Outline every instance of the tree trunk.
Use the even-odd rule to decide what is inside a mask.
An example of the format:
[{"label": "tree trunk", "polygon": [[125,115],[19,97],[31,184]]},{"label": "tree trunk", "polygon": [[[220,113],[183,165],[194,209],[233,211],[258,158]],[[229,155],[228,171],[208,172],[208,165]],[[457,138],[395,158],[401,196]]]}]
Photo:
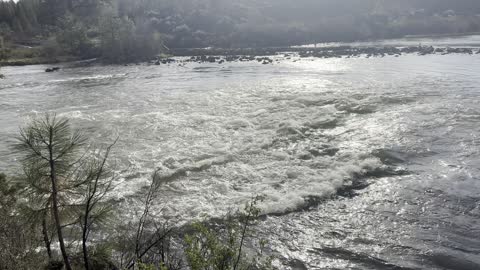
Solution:
[{"label": "tree trunk", "polygon": [[89,267],[88,252],[86,242],[86,237],[85,233],[83,233],[82,244],[82,248],[83,252],[84,262],[85,270],[89,270],[90,269]]},{"label": "tree trunk", "polygon": [[83,253],[85,270],[89,270],[90,269],[89,265],[88,252],[87,247],[87,243],[88,225],[89,213],[90,205],[90,201],[89,199],[86,208],[84,219],[84,223],[82,227],[82,249]]},{"label": "tree trunk", "polygon": [[53,259],[52,258],[51,247],[51,242],[48,236],[47,223],[46,218],[47,220],[47,213],[48,209],[47,208],[42,221],[42,230],[43,238],[47,252],[49,260]]},{"label": "tree trunk", "polygon": [[52,188],[52,198],[54,219],[58,237],[60,248],[65,265],[66,270],[72,270],[69,261],[65,246],[64,241],[60,220],[58,206],[58,198],[57,181],[55,167],[55,161],[53,158],[53,149],[52,145],[53,137],[53,132],[50,128],[50,138],[48,147],[49,149],[49,154],[50,176]]},{"label": "tree trunk", "polygon": [[51,176],[52,184],[52,189],[53,209],[54,219],[58,237],[60,248],[65,265],[66,270],[72,270],[69,261],[65,246],[64,241],[61,225],[59,216],[57,194],[56,180],[54,175]]}]

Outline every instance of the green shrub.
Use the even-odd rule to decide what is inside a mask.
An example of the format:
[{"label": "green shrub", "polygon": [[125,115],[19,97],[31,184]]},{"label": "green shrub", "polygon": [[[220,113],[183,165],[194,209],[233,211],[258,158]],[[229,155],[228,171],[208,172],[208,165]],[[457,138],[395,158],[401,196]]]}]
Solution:
[{"label": "green shrub", "polygon": [[[228,215],[223,229],[213,229],[202,223],[196,223],[192,225],[193,233],[187,235],[185,239],[187,246],[185,251],[188,263],[192,270],[235,270],[258,269],[271,269],[271,258],[264,256],[263,252],[266,242],[255,238],[253,229],[252,227],[259,216],[260,210],[257,205],[259,199],[258,197],[246,204],[244,211],[238,213],[234,216]],[[245,250],[247,241],[254,243],[255,254],[248,256]]]},{"label": "green shrub", "polygon": [[21,195],[16,185],[12,183],[12,180],[7,178],[4,174],[0,174],[0,252],[0,269],[5,270],[28,269],[38,269],[38,266],[45,263],[44,257],[39,253],[34,250],[43,244],[39,240],[39,233],[36,229],[29,221],[28,217],[22,212],[22,208],[19,202]]}]

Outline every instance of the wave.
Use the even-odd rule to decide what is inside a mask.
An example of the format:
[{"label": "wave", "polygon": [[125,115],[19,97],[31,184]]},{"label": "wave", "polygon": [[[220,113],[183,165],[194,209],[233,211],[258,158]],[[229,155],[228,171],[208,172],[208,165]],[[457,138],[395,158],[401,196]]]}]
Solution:
[{"label": "wave", "polygon": [[[165,166],[163,166],[159,169],[157,178],[159,181],[166,182],[174,181],[180,177],[185,176],[190,172],[197,172],[206,170],[210,168],[215,165],[222,165],[229,162],[233,161],[233,156],[221,156],[202,160],[191,164],[183,165],[179,168],[171,169]],[[171,167],[176,161],[169,159],[163,164]]]},{"label": "wave", "polygon": [[387,261],[367,254],[351,251],[343,248],[331,247],[325,247],[321,248],[314,248],[314,251],[320,253],[329,257],[332,257],[336,259],[340,259],[360,264],[371,269],[397,270],[413,270],[413,268],[405,267],[390,263]]},{"label": "wave", "polygon": [[99,75],[90,76],[78,77],[73,77],[64,79],[50,80],[47,82],[52,83],[59,83],[80,82],[86,82],[97,81],[113,79],[122,78],[127,76],[129,74],[125,73],[121,73],[117,74]]},{"label": "wave", "polygon": [[[383,177],[402,174],[403,171],[384,165],[378,158],[346,155],[334,158],[330,157],[318,157],[315,163],[309,165],[296,162],[292,165],[291,155],[285,153],[271,152],[272,161],[265,164],[247,164],[239,153],[210,157],[206,154],[205,159],[196,160],[178,160],[174,158],[168,158],[159,165],[157,180],[165,184],[162,188],[165,199],[158,202],[158,211],[162,211],[165,218],[177,218],[184,223],[202,216],[214,218],[231,211],[232,207],[239,207],[256,194],[264,199],[259,205],[263,215],[283,215],[294,212],[308,210],[335,196],[353,196],[355,191],[367,187],[369,182],[363,180],[367,178]],[[118,200],[136,197],[139,191],[149,185],[151,172],[139,172],[125,177],[118,183],[113,196]]]},{"label": "wave", "polygon": [[41,83],[37,82],[22,82],[20,83],[16,83],[10,84],[0,85],[0,90],[6,89],[13,88],[34,87],[41,85]]},{"label": "wave", "polygon": [[333,163],[332,168],[321,171],[317,171],[313,169],[304,167],[296,170],[287,172],[289,181],[277,189],[273,188],[259,192],[265,198],[261,206],[264,214],[282,215],[288,213],[307,209],[313,206],[318,205],[321,201],[337,194],[339,190],[355,186],[355,179],[377,170],[381,170],[382,164],[378,159],[369,158],[364,160],[359,160],[337,166],[336,168]]},{"label": "wave", "polygon": [[359,104],[355,102],[346,100],[344,100],[335,104],[335,108],[340,111],[344,111],[348,113],[363,114],[367,114],[374,113],[376,110],[376,106],[372,104]]},{"label": "wave", "polygon": [[475,262],[466,258],[459,258],[451,255],[439,253],[435,253],[426,257],[432,260],[430,261],[434,264],[438,266],[446,269],[467,270],[476,270],[480,269],[480,260],[477,259],[477,262]]},{"label": "wave", "polygon": [[74,111],[66,112],[58,114],[59,117],[64,117],[70,119],[77,119],[90,121],[94,121],[95,119],[95,117],[82,112],[83,111]]}]

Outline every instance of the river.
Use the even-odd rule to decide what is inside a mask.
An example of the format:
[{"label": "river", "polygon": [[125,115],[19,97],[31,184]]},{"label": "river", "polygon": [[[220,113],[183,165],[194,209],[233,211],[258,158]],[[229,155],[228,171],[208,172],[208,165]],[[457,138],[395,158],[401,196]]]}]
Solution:
[{"label": "river", "polygon": [[[258,224],[258,232],[268,240],[271,253],[281,258],[275,262],[283,269],[480,269],[480,55],[451,54],[376,58],[292,59],[281,58],[269,66],[254,62],[210,63],[188,63],[183,65],[78,66],[64,63],[60,72],[44,73],[46,66],[1,67],[6,79],[0,81],[0,170],[11,174],[18,170],[18,157],[10,150],[19,129],[30,117],[49,111],[70,119],[74,127],[83,129],[90,137],[92,144],[104,145],[119,139],[114,151],[115,168],[118,175],[112,197],[119,202],[119,207],[128,208],[138,192],[146,185],[153,170],[159,167],[166,180],[158,204],[158,213],[165,218],[182,222],[220,216],[246,202],[254,195],[263,195],[262,211],[269,215]],[[458,44],[462,37],[452,39]]]}]

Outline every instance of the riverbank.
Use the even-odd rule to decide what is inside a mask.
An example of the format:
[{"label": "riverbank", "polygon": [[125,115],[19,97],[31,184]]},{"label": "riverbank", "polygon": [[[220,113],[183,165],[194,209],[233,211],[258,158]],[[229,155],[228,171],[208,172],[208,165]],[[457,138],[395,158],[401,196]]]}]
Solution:
[{"label": "riverbank", "polygon": [[195,49],[174,49],[170,52],[175,56],[190,56],[194,57],[211,56],[239,56],[240,59],[243,56],[269,56],[273,55],[295,53],[302,57],[318,57],[322,58],[341,57],[351,57],[364,55],[369,56],[375,56],[396,55],[417,53],[423,55],[436,53],[445,54],[458,53],[469,54],[480,53],[480,49],[464,48],[437,47],[429,46],[412,46],[404,47],[382,46],[359,47],[349,46],[332,46],[330,47],[311,48],[299,47],[258,48],[247,48],[229,49],[217,48]]},{"label": "riverbank", "polygon": [[461,33],[455,33],[439,34],[435,34],[417,35],[408,35],[404,36],[405,39],[420,38],[435,38],[454,37],[464,37],[476,35],[480,35],[480,32],[463,32]]},{"label": "riverbank", "polygon": [[199,63],[215,63],[222,64],[228,62],[243,62],[254,61],[265,65],[277,63],[283,60],[297,61],[303,58],[321,58],[325,59],[334,58],[349,58],[394,57],[399,57],[403,55],[410,55],[415,54],[421,56],[432,55],[465,54],[467,55],[480,54],[480,49],[476,48],[458,48],[444,47],[422,46],[410,46],[404,47],[382,46],[363,47],[343,46],[334,46],[330,47],[311,48],[301,47],[255,48],[226,49],[218,48],[194,49],[175,49],[171,51],[173,58],[160,58],[148,62],[156,65],[177,63],[180,65],[184,63],[194,62]]},{"label": "riverbank", "polygon": [[[445,55],[450,54],[468,54],[466,55],[480,54],[480,49],[467,47],[463,48],[423,46],[412,46],[404,47],[382,46],[359,47],[347,46],[332,46],[330,47],[311,48],[301,47],[252,48],[235,48],[231,49],[217,48],[171,49],[168,55],[161,55],[151,59],[148,63],[157,65],[166,64],[191,62],[206,63],[213,63],[236,62],[257,61],[263,64],[271,64],[278,60],[279,55],[285,60],[289,60],[293,57],[306,58],[310,57],[317,58],[330,58],[381,57],[390,56],[397,57],[408,54],[416,54],[421,56],[435,54]],[[0,66],[21,66],[41,64],[54,64],[66,62],[85,61],[85,59],[80,59],[70,56],[64,56],[52,59],[42,58],[14,59],[0,62]],[[88,61],[89,64],[96,64],[101,63],[101,60]],[[179,57],[188,58],[186,59],[175,59]],[[144,62],[139,60],[137,63]]]},{"label": "riverbank", "polygon": [[30,65],[49,64],[53,64],[82,60],[73,56],[62,56],[60,57],[51,58],[41,57],[24,58],[12,59],[4,60],[0,61],[0,66],[23,66]]}]

